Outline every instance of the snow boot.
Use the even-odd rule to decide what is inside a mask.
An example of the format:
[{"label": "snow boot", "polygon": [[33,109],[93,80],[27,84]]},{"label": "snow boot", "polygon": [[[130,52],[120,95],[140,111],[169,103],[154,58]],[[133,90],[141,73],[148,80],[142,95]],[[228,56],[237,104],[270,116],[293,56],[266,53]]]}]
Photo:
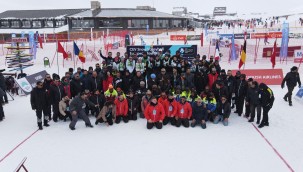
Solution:
[{"label": "snow boot", "polygon": [[44,120],[44,125],[43,126],[47,127],[51,126],[48,124],[48,120]]},{"label": "snow boot", "polygon": [[73,132],[75,129],[75,127],[73,127],[69,126],[69,127]]},{"label": "snow boot", "polygon": [[92,128],[94,127],[90,124],[86,124],[86,127]]},{"label": "snow boot", "polygon": [[247,122],[251,122],[249,123],[254,122],[254,119],[252,118]]},{"label": "snow boot", "polygon": [[201,125],[202,129],[206,129],[206,123],[202,123]]},{"label": "snow boot", "polygon": [[289,106],[292,106],[292,102],[289,102]]},{"label": "snow boot", "polygon": [[191,125],[192,129],[193,128],[195,127],[197,122],[192,122]]},{"label": "snow boot", "polygon": [[39,130],[43,130],[42,123],[43,122],[38,122],[38,124]]},{"label": "snow boot", "polygon": [[285,97],[283,98],[286,103],[288,101],[287,98],[287,97]]}]

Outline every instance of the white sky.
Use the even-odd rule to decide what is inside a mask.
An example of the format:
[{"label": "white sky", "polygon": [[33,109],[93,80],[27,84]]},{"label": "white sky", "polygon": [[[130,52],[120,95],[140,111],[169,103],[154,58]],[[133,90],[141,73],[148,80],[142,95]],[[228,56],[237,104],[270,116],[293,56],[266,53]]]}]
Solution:
[{"label": "white sky", "polygon": [[[214,8],[218,6],[226,6],[228,13],[238,12],[238,14],[248,13],[255,12],[268,12],[271,14],[289,14],[303,12],[303,4],[301,0],[289,0],[285,1],[285,4],[282,4],[282,0],[207,0],[209,1],[201,0],[102,0],[101,2],[103,8],[134,8],[138,5],[146,5],[155,6],[158,11],[164,12],[171,13],[174,7],[188,7],[188,12],[197,12],[201,14],[211,14]],[[1,12],[8,10],[41,9],[52,9],[75,8],[90,8],[90,0],[26,0],[1,0],[0,11]]]}]

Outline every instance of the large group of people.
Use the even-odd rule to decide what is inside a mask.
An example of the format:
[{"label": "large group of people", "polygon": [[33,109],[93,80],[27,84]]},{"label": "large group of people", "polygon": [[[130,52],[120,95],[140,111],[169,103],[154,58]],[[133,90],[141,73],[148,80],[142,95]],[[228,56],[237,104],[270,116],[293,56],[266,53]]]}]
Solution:
[{"label": "large group of people", "polygon": [[[38,127],[42,130],[43,126],[48,127],[50,119],[56,122],[70,120],[69,128],[74,131],[78,118],[82,119],[87,127],[92,127],[89,116],[96,117],[95,125],[104,124],[109,126],[123,122],[127,123],[131,120],[146,118],[148,130],[154,127],[159,129],[168,124],[178,127],[200,126],[205,130],[208,122],[216,124],[222,122],[223,126],[228,126],[232,109],[237,108],[234,112],[238,115],[247,117],[249,122],[254,122],[255,113],[257,109],[257,122],[260,128],[269,125],[268,114],[274,103],[274,93],[266,84],[257,82],[238,71],[234,77],[231,70],[226,71],[220,67],[219,61],[211,57],[208,61],[205,56],[192,59],[183,59],[179,51],[172,57],[169,51],[165,53],[160,52],[155,56],[148,56],[147,52],[143,52],[143,57],[139,57],[136,53],[129,55],[125,52],[125,57],[121,57],[119,52],[114,58],[110,51],[106,57],[100,52],[103,62],[87,69],[77,68],[76,72],[71,68],[61,77],[57,74],[47,74],[43,82],[38,82],[36,86],[31,93],[31,108],[36,111]],[[263,118],[261,119],[261,110],[263,110]]]}]

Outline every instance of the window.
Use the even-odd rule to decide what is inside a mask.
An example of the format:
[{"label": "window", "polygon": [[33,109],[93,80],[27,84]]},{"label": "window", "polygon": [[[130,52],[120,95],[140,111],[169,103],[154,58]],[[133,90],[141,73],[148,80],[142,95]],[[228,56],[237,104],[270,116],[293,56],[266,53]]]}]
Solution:
[{"label": "window", "polygon": [[1,27],[4,28],[8,28],[9,26],[9,22],[7,21],[1,21]]},{"label": "window", "polygon": [[11,21],[11,27],[15,28],[19,28],[20,26],[20,22],[18,21]]},{"label": "window", "polygon": [[148,24],[148,20],[134,19],[132,20],[128,20],[128,28],[146,28]]},{"label": "window", "polygon": [[54,25],[53,21],[46,21],[44,22],[45,26],[46,27],[53,28],[54,26]]},{"label": "window", "polygon": [[33,21],[33,27],[36,28],[41,28],[42,26],[41,22],[42,23],[41,21]]},{"label": "window", "polygon": [[161,19],[159,20],[154,20],[153,26],[155,27],[153,28],[168,28],[169,26],[169,22],[170,21]]},{"label": "window", "polygon": [[90,28],[94,27],[94,20],[84,20],[78,19],[80,20],[72,20],[72,28]]},{"label": "window", "polygon": [[178,28],[182,27],[182,20],[173,20],[173,27],[180,27]]},{"label": "window", "polygon": [[123,27],[120,19],[102,19],[104,20],[100,20],[100,28],[116,28],[114,27],[118,28]]},{"label": "window", "polygon": [[65,21],[63,20],[56,20],[56,27],[60,27],[65,25]]},{"label": "window", "polygon": [[23,21],[22,22],[22,27],[25,28],[30,28],[31,26],[31,22],[27,20]]}]

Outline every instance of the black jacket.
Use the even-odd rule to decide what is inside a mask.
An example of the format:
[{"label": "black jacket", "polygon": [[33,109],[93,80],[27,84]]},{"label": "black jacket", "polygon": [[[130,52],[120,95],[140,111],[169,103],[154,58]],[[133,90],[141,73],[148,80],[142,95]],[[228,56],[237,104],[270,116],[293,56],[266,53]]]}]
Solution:
[{"label": "black jacket", "polygon": [[247,94],[248,84],[246,80],[243,80],[239,79],[238,81],[237,79],[235,94],[237,95],[235,96],[241,97],[245,97]]},{"label": "black jacket", "polygon": [[33,89],[31,93],[30,100],[32,109],[41,110],[42,110],[47,107],[48,103],[47,93],[45,89],[40,89],[36,87],[36,88]]},{"label": "black jacket", "polygon": [[254,88],[248,88],[246,99],[247,102],[249,102],[249,104],[258,105],[260,104],[259,95],[259,89],[257,86]]},{"label": "black jacket", "polygon": [[140,88],[140,83],[141,81],[145,82],[146,85],[146,82],[143,76],[139,77],[139,79],[136,75],[133,79],[132,87],[133,91],[135,91]]},{"label": "black jacket", "polygon": [[232,75],[230,78],[229,76],[226,80],[227,84],[227,88],[229,93],[230,94],[234,93],[235,87],[235,79]]},{"label": "black jacket", "polygon": [[59,103],[62,99],[62,98],[66,96],[65,93],[63,85],[61,85],[57,86],[53,84],[53,85],[50,86],[50,100],[51,104],[59,104]]},{"label": "black jacket", "polygon": [[206,116],[206,109],[205,109],[203,104],[200,106],[197,105],[197,103],[194,103],[192,107],[192,116],[194,120],[199,121],[205,120]]},{"label": "black jacket", "polygon": [[71,95],[72,97],[76,97],[79,93],[81,93],[82,88],[82,84],[81,80],[77,80],[73,79],[70,83],[70,87]]},{"label": "black jacket", "polygon": [[217,111],[218,114],[223,116],[224,120],[226,118],[229,118],[231,111],[231,107],[229,102],[227,100],[224,104],[220,103],[218,104]]},{"label": "black jacket", "polygon": [[91,82],[91,77],[88,75],[85,76],[84,74],[81,79],[82,86],[81,84],[82,88],[81,91],[83,91],[88,90],[93,91],[91,85],[92,87]]},{"label": "black jacket", "polygon": [[266,85],[262,83],[261,83],[259,87],[260,88],[259,97],[261,105],[264,108],[272,108],[275,98],[272,90]]},{"label": "black jacket", "polygon": [[287,74],[283,80],[282,85],[283,88],[285,84],[286,81],[286,85],[289,87],[295,87],[297,84],[298,83],[300,87],[301,85],[300,77],[298,72],[291,72],[287,73]]},{"label": "black jacket", "polygon": [[103,87],[102,83],[102,79],[101,78],[97,76],[96,78],[94,77],[92,77],[90,81],[91,89],[90,91],[93,91],[97,89],[97,90],[102,91],[103,90],[102,86]]},{"label": "black jacket", "polygon": [[124,76],[122,80],[122,89],[124,93],[128,93],[131,87],[132,81],[132,77],[130,76]]},{"label": "black jacket", "polygon": [[218,89],[218,88],[215,87],[213,90],[214,95],[217,101],[218,103],[223,95],[228,96],[228,92],[226,87],[224,86],[222,86],[222,87]]},{"label": "black jacket", "polygon": [[131,113],[132,110],[132,114],[136,114],[138,111],[138,107],[139,109],[140,104],[139,100],[137,96],[135,96],[132,98],[128,97],[127,99],[128,105],[128,113]]},{"label": "black jacket", "polygon": [[5,78],[3,74],[0,72],[0,87],[4,92],[6,89]]},{"label": "black jacket", "polygon": [[84,109],[82,108],[87,106],[86,105],[86,104],[90,106],[95,106],[91,101],[87,100],[83,100],[80,96],[81,95],[77,96],[73,99],[72,100],[70,104],[70,112],[76,111],[78,112]]},{"label": "black jacket", "polygon": [[98,105],[99,105],[100,111],[102,109],[106,101],[105,97],[102,93],[101,95],[93,95],[89,97],[89,102],[90,100],[93,104]]}]

